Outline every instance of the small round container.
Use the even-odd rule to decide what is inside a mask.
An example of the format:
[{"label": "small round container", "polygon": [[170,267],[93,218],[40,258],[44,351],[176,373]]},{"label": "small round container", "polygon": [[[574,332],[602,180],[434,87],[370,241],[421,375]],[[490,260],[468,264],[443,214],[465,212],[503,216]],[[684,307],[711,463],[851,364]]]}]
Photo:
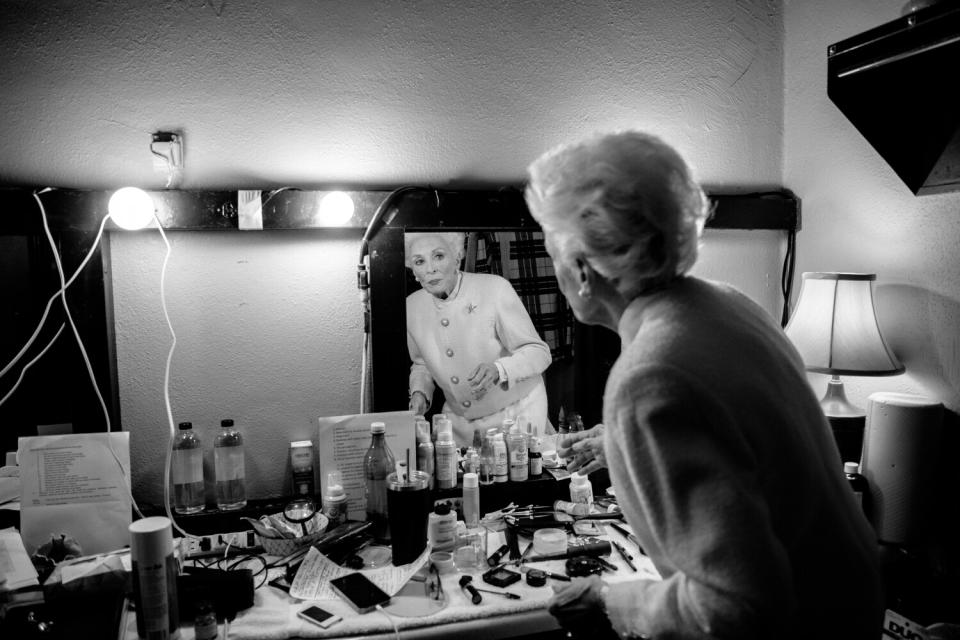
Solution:
[{"label": "small round container", "polygon": [[545,528],[536,530],[533,537],[533,548],[535,553],[539,555],[547,555],[560,554],[567,551],[567,536],[566,532],[560,529],[552,528]]},{"label": "small round container", "polygon": [[529,586],[536,587],[541,587],[546,585],[548,575],[544,571],[536,569],[529,569],[526,573],[526,582]]},{"label": "small round container", "polygon": [[430,561],[435,565],[439,574],[447,574],[456,572],[453,555],[451,552],[443,551],[437,551],[431,553],[429,557]]}]

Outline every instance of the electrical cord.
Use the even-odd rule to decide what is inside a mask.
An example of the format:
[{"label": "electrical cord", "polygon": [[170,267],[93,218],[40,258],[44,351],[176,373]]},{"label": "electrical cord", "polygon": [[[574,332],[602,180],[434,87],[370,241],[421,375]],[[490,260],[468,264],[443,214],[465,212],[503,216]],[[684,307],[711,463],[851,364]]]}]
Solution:
[{"label": "electrical cord", "polygon": [[781,327],[785,327],[789,321],[790,317],[790,301],[792,293],[796,258],[796,230],[790,229],[787,236],[787,240],[781,276],[781,290],[783,297],[783,306],[781,320]]},{"label": "electrical cord", "polygon": [[[98,232],[90,249],[85,257],[73,274],[70,279],[66,281],[64,288],[59,290],[50,297],[34,332],[25,344],[17,354],[0,372],[0,378],[4,375],[19,361],[32,345],[36,339],[45,323],[54,302],[65,290],[71,286],[89,261],[100,244],[106,221],[109,216],[105,216],[101,222]],[[39,191],[40,195],[45,191]]]},{"label": "electrical cord", "polygon": [[59,328],[56,333],[40,353],[25,365],[21,371],[19,376],[16,382],[10,390],[0,401],[0,407],[11,397],[23,380],[28,369],[44,355],[56,341],[64,329],[66,324],[61,323]]},{"label": "electrical cord", "polygon": [[389,614],[383,607],[381,604],[376,605],[376,609],[386,616],[393,628],[395,640],[400,640],[400,636],[398,626],[394,617]]},{"label": "electrical cord", "polygon": [[[62,262],[50,229],[46,212],[39,195],[45,193],[47,189],[32,194],[38,205],[40,211],[45,233],[52,251],[57,270],[60,283],[59,295],[65,314],[70,325],[81,353],[90,381],[100,404],[104,417],[108,434],[112,433],[112,427],[108,409],[97,384],[91,363],[69,308],[66,298],[67,285],[63,270]],[[112,438],[107,437],[107,444],[124,480],[124,484],[132,506],[137,515],[142,518],[143,516],[132,493],[129,479],[122,463],[113,447]]]}]

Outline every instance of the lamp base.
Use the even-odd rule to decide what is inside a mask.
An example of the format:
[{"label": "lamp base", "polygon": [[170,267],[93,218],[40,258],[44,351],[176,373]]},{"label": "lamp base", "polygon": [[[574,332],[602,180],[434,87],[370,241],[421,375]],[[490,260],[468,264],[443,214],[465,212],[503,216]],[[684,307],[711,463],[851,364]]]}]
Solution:
[{"label": "lamp base", "polygon": [[843,384],[839,376],[834,375],[828,383],[825,395],[820,401],[820,405],[830,424],[841,458],[843,462],[857,462],[861,460],[866,415],[864,411],[847,400]]},{"label": "lamp base", "polygon": [[825,415],[829,418],[837,417],[841,418],[858,417],[865,418],[865,411],[849,402],[846,397],[843,383],[838,376],[834,375],[828,382],[825,395],[820,401],[821,407]]}]

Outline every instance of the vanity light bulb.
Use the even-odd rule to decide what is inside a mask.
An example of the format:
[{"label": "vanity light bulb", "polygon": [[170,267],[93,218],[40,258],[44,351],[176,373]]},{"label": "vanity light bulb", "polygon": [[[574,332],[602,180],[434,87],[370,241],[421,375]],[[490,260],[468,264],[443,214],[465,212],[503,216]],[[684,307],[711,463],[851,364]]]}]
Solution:
[{"label": "vanity light bulb", "polygon": [[350,219],[354,212],[354,205],[353,201],[349,195],[341,191],[334,191],[325,195],[320,202],[317,222],[323,226],[341,226],[346,224]]},{"label": "vanity light bulb", "polygon": [[151,196],[141,189],[134,187],[125,187],[116,191],[111,197],[108,204],[108,213],[117,225],[126,230],[135,230],[144,229],[154,218],[154,204]]}]

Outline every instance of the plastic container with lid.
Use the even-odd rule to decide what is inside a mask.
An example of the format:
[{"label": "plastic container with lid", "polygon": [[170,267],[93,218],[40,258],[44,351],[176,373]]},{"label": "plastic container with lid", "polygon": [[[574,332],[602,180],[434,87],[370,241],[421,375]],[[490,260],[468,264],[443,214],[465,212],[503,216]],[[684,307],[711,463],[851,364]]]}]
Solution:
[{"label": "plastic container with lid", "polygon": [[198,513],[204,509],[205,504],[203,466],[202,443],[198,435],[193,431],[191,422],[180,422],[179,430],[172,446],[172,467],[171,472],[174,495],[174,509],[177,513],[186,514]]},{"label": "plastic container with lid", "polygon": [[452,552],[456,542],[456,513],[448,502],[440,502],[434,508],[434,512],[428,515],[428,541],[434,551],[443,551]]},{"label": "plastic container with lid", "polygon": [[247,503],[245,479],[245,461],[244,442],[241,433],[235,428],[233,419],[223,419],[221,423],[221,431],[216,437],[214,443],[214,453],[216,480],[216,499],[218,508],[222,510],[236,510],[245,507]]},{"label": "plastic container with lid", "polygon": [[323,496],[322,509],[322,513],[327,516],[329,523],[329,527],[332,528],[346,521],[348,512],[348,505],[347,498],[342,481],[342,473],[338,470],[333,470],[327,474],[327,480]]}]

